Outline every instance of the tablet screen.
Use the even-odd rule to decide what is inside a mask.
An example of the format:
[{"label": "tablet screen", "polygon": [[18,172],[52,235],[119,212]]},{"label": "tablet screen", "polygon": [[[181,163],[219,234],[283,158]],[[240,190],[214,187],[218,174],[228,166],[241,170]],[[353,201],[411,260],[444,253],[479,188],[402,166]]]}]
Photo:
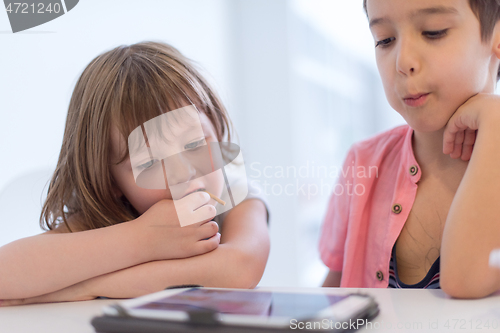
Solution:
[{"label": "tablet screen", "polygon": [[178,294],[160,299],[133,308],[136,309],[155,310],[185,311],[185,312],[208,309],[224,314],[243,315],[248,315],[264,317],[282,317],[305,318],[312,317],[320,311],[346,298],[347,296],[316,294],[311,294],[268,292],[251,292],[228,290],[190,289]]}]

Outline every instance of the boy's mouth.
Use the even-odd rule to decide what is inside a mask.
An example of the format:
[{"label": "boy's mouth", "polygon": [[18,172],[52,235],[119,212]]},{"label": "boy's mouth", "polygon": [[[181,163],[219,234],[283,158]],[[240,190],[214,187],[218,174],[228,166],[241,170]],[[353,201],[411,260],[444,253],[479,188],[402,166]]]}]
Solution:
[{"label": "boy's mouth", "polygon": [[409,106],[413,107],[417,107],[422,105],[426,102],[428,94],[430,93],[421,93],[413,95],[408,95],[404,97],[404,102]]}]

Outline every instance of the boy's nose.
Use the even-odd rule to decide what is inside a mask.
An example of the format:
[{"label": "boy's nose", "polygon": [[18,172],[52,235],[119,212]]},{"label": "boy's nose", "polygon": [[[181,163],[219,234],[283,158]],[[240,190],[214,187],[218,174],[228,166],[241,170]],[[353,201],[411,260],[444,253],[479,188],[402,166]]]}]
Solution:
[{"label": "boy's nose", "polygon": [[408,41],[402,41],[399,43],[399,47],[397,51],[396,68],[399,73],[406,76],[411,76],[417,74],[420,69],[420,62],[418,56],[418,51],[415,45],[413,45]]}]

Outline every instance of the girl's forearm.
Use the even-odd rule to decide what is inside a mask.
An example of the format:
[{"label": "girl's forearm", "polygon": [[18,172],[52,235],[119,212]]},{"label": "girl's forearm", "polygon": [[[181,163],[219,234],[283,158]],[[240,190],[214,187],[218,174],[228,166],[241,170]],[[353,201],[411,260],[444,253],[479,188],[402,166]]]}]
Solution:
[{"label": "girl's forearm", "polygon": [[146,244],[139,243],[145,237],[138,237],[130,221],[119,225],[98,229],[74,233],[54,234],[43,234],[18,240],[0,248],[0,299],[13,299],[33,297],[59,290],[91,278],[148,261],[147,254],[143,249],[147,248]]},{"label": "girl's forearm", "polygon": [[443,290],[453,296],[463,298],[477,298],[486,296],[500,289],[500,270],[488,266],[489,255],[492,249],[500,247],[500,203],[498,199],[500,194],[500,177],[498,171],[500,164],[500,133],[494,124],[500,124],[499,120],[485,121],[479,129],[471,160],[451,206],[445,226],[442,240],[441,257],[441,286]]},{"label": "girl's forearm", "polygon": [[170,286],[189,284],[195,284],[207,287],[252,288],[259,282],[264,270],[267,259],[267,252],[256,250],[253,255],[227,244],[221,244],[218,248],[211,252],[191,258],[150,262],[107,274],[82,282],[86,291],[85,295],[94,297],[101,296],[113,298],[128,298],[141,296],[150,293],[160,291]]},{"label": "girl's forearm", "polygon": [[247,288],[254,287],[260,279],[267,256],[263,258],[258,256],[246,259],[244,254],[227,245],[222,245],[215,250],[206,254],[186,259],[169,260],[149,262],[89,279],[57,291],[35,297],[20,299],[0,300],[0,306],[8,306],[38,303],[75,301],[89,300],[101,296],[113,298],[128,298],[141,296],[146,294],[163,290],[168,286],[186,284],[197,284],[205,286]]}]

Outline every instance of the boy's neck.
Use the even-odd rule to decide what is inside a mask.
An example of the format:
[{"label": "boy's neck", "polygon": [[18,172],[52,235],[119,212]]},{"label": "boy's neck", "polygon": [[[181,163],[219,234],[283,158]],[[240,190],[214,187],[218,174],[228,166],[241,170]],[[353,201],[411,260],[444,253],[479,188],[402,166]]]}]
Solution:
[{"label": "boy's neck", "polygon": [[459,158],[457,159],[453,159],[448,155],[443,154],[443,138],[444,128],[435,132],[420,132],[414,131],[412,140],[412,144],[415,157],[422,171],[422,175],[425,176],[431,174],[440,175],[449,173],[450,171],[454,174],[457,172],[463,175],[468,164],[468,161],[464,161]]}]

